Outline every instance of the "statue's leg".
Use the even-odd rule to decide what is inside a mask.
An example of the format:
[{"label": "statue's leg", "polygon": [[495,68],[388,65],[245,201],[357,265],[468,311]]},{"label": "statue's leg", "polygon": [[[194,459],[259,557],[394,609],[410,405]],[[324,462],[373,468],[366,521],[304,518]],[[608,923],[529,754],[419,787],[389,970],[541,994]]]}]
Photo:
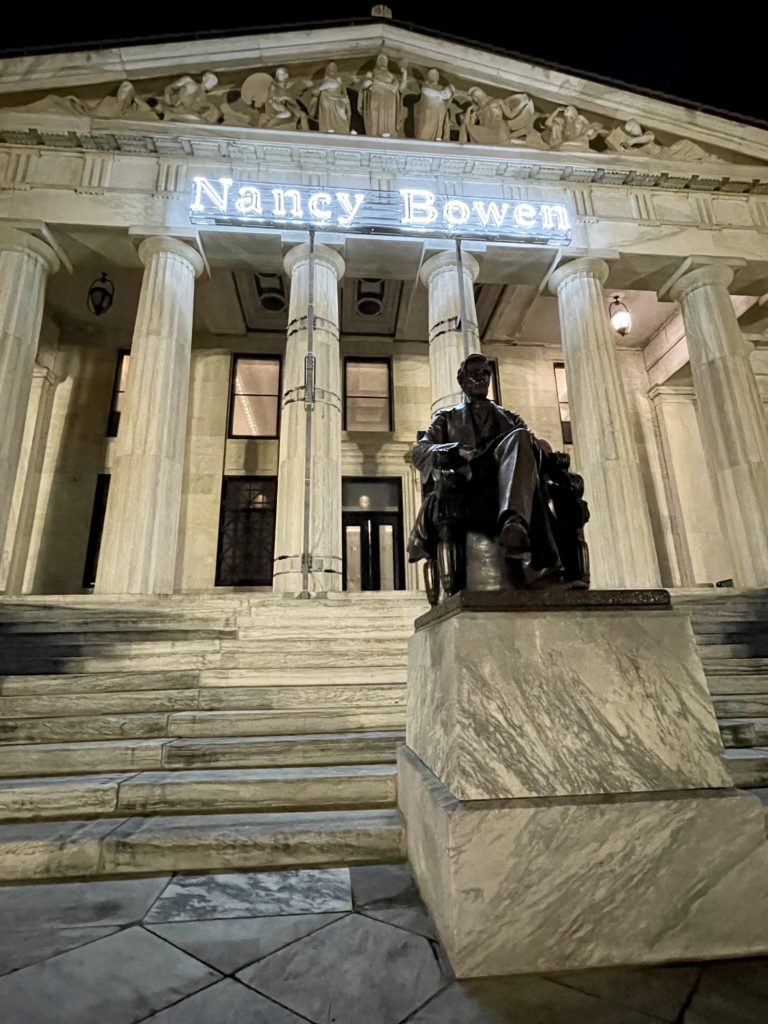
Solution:
[{"label": "statue's leg", "polygon": [[429,558],[425,560],[423,568],[425,587],[427,598],[431,606],[436,606],[439,600],[440,586],[440,580],[437,559]]},{"label": "statue's leg", "polygon": [[513,431],[500,440],[494,451],[494,457],[497,464],[499,526],[501,530],[507,520],[512,519],[514,523],[522,520],[522,527],[527,528],[531,521],[534,498],[539,484],[537,459],[529,432],[521,428]]},{"label": "statue's leg", "polygon": [[441,540],[438,544],[437,553],[437,558],[440,580],[444,592],[448,597],[460,590],[460,582],[458,578],[458,569],[457,546],[454,542]]}]

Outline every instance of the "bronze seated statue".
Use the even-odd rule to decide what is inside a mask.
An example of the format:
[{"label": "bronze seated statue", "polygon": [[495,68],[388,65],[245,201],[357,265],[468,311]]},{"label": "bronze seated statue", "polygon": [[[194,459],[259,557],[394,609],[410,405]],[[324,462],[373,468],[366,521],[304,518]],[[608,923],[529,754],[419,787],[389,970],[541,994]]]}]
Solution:
[{"label": "bronze seated statue", "polygon": [[409,562],[426,559],[424,573],[427,595],[432,606],[438,603],[441,588],[446,596],[465,588],[468,576],[468,537],[480,535],[496,543],[505,564],[502,587],[589,586],[588,550],[582,531],[590,515],[583,494],[583,478],[569,471],[570,458],[536,437],[517,414],[487,400],[492,367],[483,355],[471,354],[460,364],[457,377],[465,398],[457,407],[437,410],[428,430],[420,433],[412,454],[413,464],[422,472],[423,502],[408,542]]}]

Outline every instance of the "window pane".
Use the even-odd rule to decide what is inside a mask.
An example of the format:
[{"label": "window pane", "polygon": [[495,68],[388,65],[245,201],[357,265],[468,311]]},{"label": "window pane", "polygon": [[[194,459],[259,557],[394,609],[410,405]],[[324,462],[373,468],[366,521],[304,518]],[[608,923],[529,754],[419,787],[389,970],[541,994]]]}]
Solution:
[{"label": "window pane", "polygon": [[568,403],[568,392],[564,366],[561,364],[555,364],[554,369],[557,392],[559,402],[564,403]]},{"label": "window pane", "polygon": [[361,527],[356,525],[346,525],[345,530],[346,564],[347,576],[346,590],[350,592],[359,592],[361,588]]},{"label": "window pane", "polygon": [[259,437],[277,437],[278,398],[266,396],[249,396],[238,394],[233,397],[232,434],[236,436]]},{"label": "window pane", "polygon": [[395,585],[394,574],[394,529],[392,525],[384,524],[379,524],[378,530],[379,536],[380,571],[380,590],[393,590]]},{"label": "window pane", "polygon": [[126,388],[128,370],[130,361],[130,353],[123,353],[121,359],[119,371],[118,392],[124,392]]},{"label": "window pane", "polygon": [[489,360],[492,370],[492,374],[489,387],[488,397],[493,403],[498,403],[499,399],[498,394],[497,378],[498,370],[497,364],[495,360]]},{"label": "window pane", "polygon": [[347,431],[390,431],[389,415],[389,398],[359,398],[347,397],[346,427]]},{"label": "window pane", "polygon": [[344,511],[399,512],[400,491],[398,479],[379,478],[381,479],[354,480],[344,479],[342,483],[342,503]]},{"label": "window pane", "polygon": [[279,359],[261,359],[239,358],[236,361],[234,381],[234,394],[247,394],[278,395],[280,363]]},{"label": "window pane", "polygon": [[348,396],[356,396],[389,397],[389,368],[387,362],[360,362],[346,361],[346,390]]}]

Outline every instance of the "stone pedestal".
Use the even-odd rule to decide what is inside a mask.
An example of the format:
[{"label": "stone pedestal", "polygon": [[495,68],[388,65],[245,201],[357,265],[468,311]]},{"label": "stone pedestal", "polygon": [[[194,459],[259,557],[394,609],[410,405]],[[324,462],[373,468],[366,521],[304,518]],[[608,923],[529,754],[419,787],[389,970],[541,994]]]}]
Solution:
[{"label": "stone pedestal", "polygon": [[44,242],[25,232],[0,226],[0,550],[5,538],[22,444],[36,352],[38,345],[48,275],[59,268],[59,260],[52,248]]},{"label": "stone pedestal", "polygon": [[95,592],[110,594],[169,594],[174,590],[177,539],[184,458],[195,279],[203,270],[202,257],[189,245],[171,237],[147,237],[137,250],[145,268],[131,351],[124,410],[121,415],[96,580]]},{"label": "stone pedestal", "polygon": [[608,266],[602,259],[580,258],[557,269],[551,277],[550,288],[558,297],[562,341],[579,472],[585,479],[586,495],[592,513],[588,536],[593,585],[603,587],[657,587],[661,581],[636,446],[624,387],[616,357],[616,338],[609,320],[602,286],[608,275]]},{"label": "stone pedestal", "polygon": [[[314,357],[314,392],[310,409],[307,405],[305,360],[308,354],[308,319],[310,256],[308,243],[291,248],[285,259],[285,269],[291,279],[288,334],[284,369],[276,518],[273,590],[282,593],[342,591],[341,509],[341,400],[338,287],[345,267],[342,257],[328,246],[315,246],[313,260],[313,316],[312,353]],[[310,563],[305,574],[302,559],[305,554]]]},{"label": "stone pedestal", "polygon": [[752,346],[745,342],[727,290],[733,278],[733,270],[722,263],[694,268],[676,280],[669,295],[680,302],[685,326],[692,374],[698,402],[699,425],[710,476],[717,495],[722,521],[727,527],[734,566],[733,576],[737,585],[747,587],[768,585],[768,430],[765,413],[749,358]]},{"label": "stone pedestal", "polygon": [[409,651],[407,745],[399,754],[399,797],[413,870],[457,976],[468,977],[746,955],[768,951],[768,856],[762,807],[758,798],[735,791],[724,765],[717,726],[687,617],[672,611],[665,591],[559,592],[457,595],[418,620]]},{"label": "stone pedestal", "polygon": [[[459,274],[457,252],[447,250],[427,259],[421,268],[420,279],[429,291],[429,357],[432,403],[431,408],[433,413],[438,409],[455,405],[462,399],[462,393],[456,378],[458,367],[468,353],[481,351],[473,284],[479,272],[479,264],[471,254],[462,253],[462,272]],[[465,344],[461,315],[462,303],[459,282],[463,283],[463,302],[466,318],[467,348]]]}]

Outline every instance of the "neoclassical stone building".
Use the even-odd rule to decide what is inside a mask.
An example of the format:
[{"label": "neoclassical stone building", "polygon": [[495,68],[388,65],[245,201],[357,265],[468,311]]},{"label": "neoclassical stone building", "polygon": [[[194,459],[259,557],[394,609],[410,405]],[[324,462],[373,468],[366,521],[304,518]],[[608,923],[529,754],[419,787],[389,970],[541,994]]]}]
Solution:
[{"label": "neoclassical stone building", "polygon": [[[520,413],[539,436],[568,451],[585,481],[592,512],[589,537],[596,586],[691,587],[728,580],[745,587],[768,585],[768,131],[374,21],[366,25],[5,60],[0,63],[0,588],[7,594],[167,594],[258,587],[282,592],[420,588],[419,567],[405,565],[404,544],[421,492],[408,452],[433,409],[458,401],[457,366],[464,353],[481,348],[495,364],[495,399]],[[617,334],[608,315],[615,301],[630,311],[631,331]]]}]

